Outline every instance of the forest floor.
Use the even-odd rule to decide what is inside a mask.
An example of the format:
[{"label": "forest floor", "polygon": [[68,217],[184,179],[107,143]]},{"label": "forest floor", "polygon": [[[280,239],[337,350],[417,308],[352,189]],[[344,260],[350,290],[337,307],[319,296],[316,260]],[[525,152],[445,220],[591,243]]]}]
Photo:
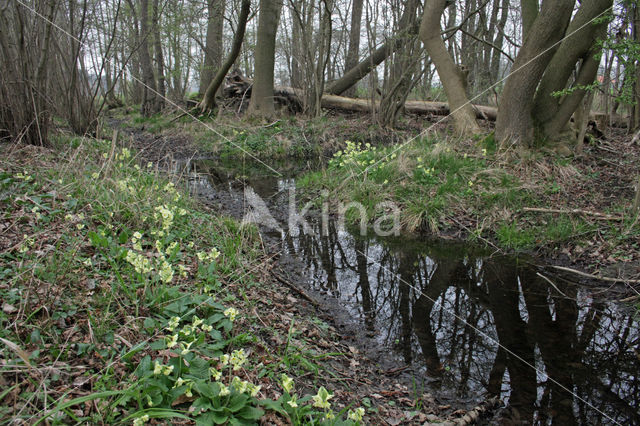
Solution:
[{"label": "forest floor", "polygon": [[592,276],[563,271],[572,277],[594,281],[593,276],[608,278],[600,284],[616,285],[632,297],[638,294],[633,287],[640,278],[640,217],[632,208],[640,178],[640,148],[623,129],[608,129],[601,139],[591,138],[580,157],[561,157],[551,152],[522,150],[498,151],[489,125],[485,125],[485,133],[469,140],[455,139],[446,124],[418,117],[406,118],[396,130],[381,129],[367,116],[327,116],[312,120],[289,118],[266,124],[228,114],[198,122],[187,116],[176,120],[171,116],[157,116],[147,119],[132,111],[120,111],[118,117],[126,126],[155,136],[151,155],[158,158],[212,157],[232,162],[258,160],[274,167],[286,167],[293,163],[305,165],[306,170],[297,177],[297,183],[309,198],[319,197],[320,192],[328,189],[330,203],[357,201],[365,206],[372,222],[382,214],[375,206],[382,202],[392,202],[399,207],[403,231],[425,233],[439,237],[477,242],[503,252],[532,254],[547,263],[570,268]]},{"label": "forest floor", "polygon": [[[365,423],[397,425],[480,417],[496,403],[492,400],[475,410],[463,410],[460,403],[414,389],[396,379],[401,371],[385,370],[367,358],[332,325],[329,316],[288,285],[274,278],[272,256],[265,250],[257,231],[211,210],[179,189],[158,165],[166,155],[194,154],[190,138],[170,138],[166,145],[151,135],[154,150],[144,150],[145,146],[127,147],[104,140],[56,135],[52,148],[0,145],[0,301],[0,422],[37,424],[83,423],[98,424],[158,422],[171,417],[174,424],[218,424],[233,418],[250,422],[262,415],[262,424],[286,424],[297,417],[320,421],[333,415],[344,424],[356,424],[361,413]],[[283,374],[293,378],[290,385]]]}]

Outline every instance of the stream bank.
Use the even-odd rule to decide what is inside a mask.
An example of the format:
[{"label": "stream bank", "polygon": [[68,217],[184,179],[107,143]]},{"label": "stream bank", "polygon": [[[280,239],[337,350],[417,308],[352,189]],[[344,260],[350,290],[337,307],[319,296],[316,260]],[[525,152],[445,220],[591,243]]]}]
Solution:
[{"label": "stream bank", "polygon": [[[262,230],[263,239],[273,252],[281,253],[276,262],[277,276],[313,310],[318,306],[346,342],[350,341],[378,366],[373,370],[390,372],[398,381],[469,407],[498,395],[506,404],[493,419],[527,424],[553,417],[571,423],[589,423],[585,420],[596,415],[603,424],[622,420],[637,422],[637,400],[632,391],[637,385],[634,375],[638,368],[637,344],[638,328],[633,311],[609,302],[565,276],[561,276],[524,258],[514,258],[469,244],[434,240],[426,241],[410,237],[380,239],[372,236],[363,238],[348,230],[343,230],[333,224],[326,236],[305,235],[304,230]],[[244,162],[242,168],[235,164],[193,157],[176,162],[174,171],[188,179],[191,190],[216,209],[241,219],[246,213],[245,191],[249,188],[267,202],[277,219],[284,219],[287,191],[295,186],[296,167],[279,167],[285,174],[279,177],[255,164]],[[620,353],[625,353],[624,362],[618,362]],[[317,232],[320,223],[311,221]]]}]

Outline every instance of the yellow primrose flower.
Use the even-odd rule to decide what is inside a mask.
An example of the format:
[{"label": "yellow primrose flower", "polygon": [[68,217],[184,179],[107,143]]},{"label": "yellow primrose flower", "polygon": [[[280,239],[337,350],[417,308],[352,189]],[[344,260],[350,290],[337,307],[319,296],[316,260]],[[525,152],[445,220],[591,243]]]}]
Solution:
[{"label": "yellow primrose flower", "polygon": [[149,416],[145,414],[145,415],[142,416],[134,419],[133,422],[133,426],[141,426],[147,422],[149,421]]},{"label": "yellow primrose flower", "polygon": [[174,272],[171,266],[167,261],[163,259],[161,264],[160,266],[159,275],[161,279],[164,283],[168,283],[172,281],[174,274]]},{"label": "yellow primrose flower", "polygon": [[179,325],[180,319],[178,316],[175,316],[170,319],[168,324],[166,328],[170,331],[173,331]]},{"label": "yellow primrose flower", "polygon": [[154,366],[153,374],[155,375],[159,375],[162,374],[163,370],[163,366],[157,361],[155,361]]},{"label": "yellow primrose flower", "polygon": [[257,386],[249,382],[245,382],[246,386],[246,390],[250,395],[250,396],[254,397],[258,394],[261,389],[261,387],[262,386],[258,385]]},{"label": "yellow primrose flower", "polygon": [[193,319],[192,320],[192,328],[194,329],[200,325],[203,324],[203,320],[194,315]]},{"label": "yellow primrose flower", "polygon": [[185,345],[184,343],[180,343],[181,353],[181,355],[185,355],[189,353],[190,351],[190,347],[193,343],[193,341]]},{"label": "yellow primrose flower", "polygon": [[287,393],[291,394],[292,391],[294,387],[294,382],[292,378],[283,373],[281,376],[281,385],[283,389]]},{"label": "yellow primrose flower", "polygon": [[224,366],[228,365],[230,357],[228,354],[223,354],[220,358],[220,360],[223,366]]},{"label": "yellow primrose flower", "polygon": [[174,370],[174,366],[172,365],[167,365],[169,366],[164,366],[162,370],[162,373],[166,376],[170,375],[173,371]]},{"label": "yellow primrose flower", "polygon": [[224,315],[228,317],[231,322],[232,322],[235,320],[238,313],[238,312],[235,308],[231,307],[230,307],[223,312]]},{"label": "yellow primrose flower", "polygon": [[168,348],[172,348],[176,346],[177,345],[178,335],[179,334],[175,334],[166,338],[165,339],[167,347]]},{"label": "yellow primrose flower", "polygon": [[236,376],[234,376],[230,384],[230,387],[234,389],[239,393],[244,393],[246,390],[247,386],[247,382],[243,381],[239,378]]},{"label": "yellow primrose flower", "polygon": [[230,362],[233,366],[233,371],[235,371],[239,370],[244,363],[245,363],[247,359],[247,355],[245,354],[244,349],[241,348],[241,349],[233,351],[230,357]]},{"label": "yellow primrose flower", "polygon": [[349,419],[355,422],[361,422],[365,413],[365,409],[362,407],[360,407],[353,411],[349,409],[348,415],[348,419]]},{"label": "yellow primrose flower", "polygon": [[219,396],[226,396],[230,394],[230,392],[229,388],[222,383],[219,383],[220,389]]},{"label": "yellow primrose flower", "polygon": [[319,408],[329,409],[331,405],[328,401],[330,399],[334,396],[328,392],[322,385],[319,389],[317,394],[312,397],[313,401],[314,401],[313,406]]},{"label": "yellow primrose flower", "polygon": [[211,376],[215,381],[219,381],[222,375],[222,372],[221,372],[216,369],[212,367],[211,366],[209,370],[211,374]]},{"label": "yellow primrose flower", "polygon": [[288,405],[293,408],[297,408],[298,406],[297,401],[297,397],[296,395],[292,395],[291,399],[288,401],[287,402]]}]

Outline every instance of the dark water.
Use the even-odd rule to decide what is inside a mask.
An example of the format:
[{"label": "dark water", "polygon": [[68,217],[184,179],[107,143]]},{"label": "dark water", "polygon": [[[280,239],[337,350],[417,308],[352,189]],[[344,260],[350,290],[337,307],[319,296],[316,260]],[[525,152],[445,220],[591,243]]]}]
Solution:
[{"label": "dark water", "polygon": [[[640,336],[638,322],[632,310],[594,297],[588,290],[517,259],[498,256],[468,244],[400,237],[359,236],[359,232],[339,229],[332,220],[324,237],[319,231],[319,223],[308,220],[316,235],[305,234],[301,228],[270,234],[281,239],[284,252],[303,261],[307,280],[313,289],[334,296],[362,327],[362,332],[374,337],[379,345],[393,353],[401,365],[411,365],[416,373],[416,382],[431,392],[448,392],[467,400],[478,400],[490,395],[498,395],[508,406],[502,413],[502,422],[530,424],[640,424]],[[295,186],[295,179],[260,175],[238,181],[229,177],[232,173],[219,164],[202,162],[190,166],[190,182],[195,191],[228,207],[234,203],[244,207],[243,185],[249,186],[271,206],[288,206],[289,189]]]}]

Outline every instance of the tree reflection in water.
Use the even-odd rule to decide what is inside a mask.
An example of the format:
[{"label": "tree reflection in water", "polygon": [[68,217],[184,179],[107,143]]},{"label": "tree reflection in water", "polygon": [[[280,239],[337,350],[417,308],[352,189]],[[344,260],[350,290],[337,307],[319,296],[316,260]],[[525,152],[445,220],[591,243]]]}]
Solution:
[{"label": "tree reflection in water", "polygon": [[[365,238],[337,228],[331,221],[324,237],[315,223],[316,235],[305,235],[299,228],[282,235],[284,252],[301,259],[315,288],[337,297],[370,334],[375,335],[380,345],[394,349],[401,360],[416,367],[432,386],[443,392],[453,390],[459,397],[480,398],[486,394],[499,396],[508,403],[510,415],[521,423],[588,424],[612,423],[600,411],[621,423],[640,423],[639,400],[640,333],[633,315],[610,303],[594,300],[586,290],[554,278],[555,289],[530,266],[509,258],[496,258],[473,247],[452,243],[413,240],[408,238]],[[250,183],[259,195],[275,204],[286,203],[286,190],[295,184],[294,180],[260,179]],[[233,185],[223,181],[209,181],[218,189],[233,191]]]},{"label": "tree reflection in water", "polygon": [[454,389],[458,396],[498,395],[508,402],[510,413],[523,423],[587,424],[611,422],[596,410],[600,410],[619,422],[640,422],[638,411],[640,395],[638,372],[640,347],[638,325],[632,315],[609,303],[593,300],[585,289],[556,280],[562,295],[531,267],[509,258],[498,258],[461,244],[391,239],[364,238],[338,229],[330,223],[328,235],[321,237],[300,234],[289,238],[288,250],[303,259],[316,288],[340,298],[367,330],[375,331],[379,344],[394,348],[406,364],[422,365],[425,376],[439,379],[431,384],[441,390]]}]

